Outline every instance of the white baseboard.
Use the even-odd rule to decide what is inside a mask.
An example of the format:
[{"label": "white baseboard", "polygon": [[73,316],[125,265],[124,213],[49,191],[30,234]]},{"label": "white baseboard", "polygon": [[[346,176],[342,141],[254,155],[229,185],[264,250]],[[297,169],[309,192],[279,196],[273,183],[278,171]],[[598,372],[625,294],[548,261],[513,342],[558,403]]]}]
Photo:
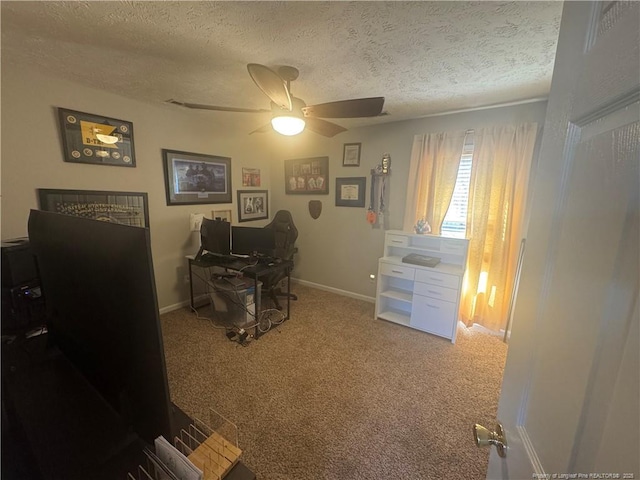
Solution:
[{"label": "white baseboard", "polygon": [[191,301],[187,300],[182,302],[167,306],[159,309],[159,313],[160,315],[174,311],[184,307],[189,306],[190,302]]},{"label": "white baseboard", "polygon": [[[366,301],[371,303],[375,303],[375,298],[343,290],[328,286],[294,278],[290,278],[292,283],[299,283],[299,284],[338,294],[344,296],[361,300]],[[186,300],[181,302],[161,308],[159,310],[160,315],[186,307],[190,305],[190,300]],[[193,298],[197,305],[198,298]]]},{"label": "white baseboard", "polygon": [[[173,311],[177,310],[184,307],[188,307],[190,304],[190,300],[186,300],[181,302],[161,308],[159,310],[160,315]],[[200,300],[204,299],[208,302],[209,300],[205,294],[204,294],[194,298],[194,306],[199,307]]]},{"label": "white baseboard", "polygon": [[292,283],[297,283],[314,288],[338,294],[344,296],[361,300],[366,301],[371,303],[375,303],[375,298],[336,288],[327,286],[304,280],[293,278],[291,278]]}]

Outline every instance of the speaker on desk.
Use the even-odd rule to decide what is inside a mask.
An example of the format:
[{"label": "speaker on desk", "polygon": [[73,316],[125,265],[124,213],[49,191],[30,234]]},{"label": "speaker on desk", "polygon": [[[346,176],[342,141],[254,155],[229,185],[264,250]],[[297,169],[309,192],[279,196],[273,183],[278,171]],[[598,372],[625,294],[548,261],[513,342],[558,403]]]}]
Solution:
[{"label": "speaker on desk", "polygon": [[36,266],[33,253],[30,247],[28,238],[19,238],[15,239],[2,241],[1,246],[2,276],[2,288],[12,288],[31,281],[38,278]]},{"label": "speaker on desk", "polygon": [[2,315],[2,333],[18,333],[45,323],[45,315],[44,302],[40,288],[40,284],[35,259],[27,237],[2,241],[1,245]]}]

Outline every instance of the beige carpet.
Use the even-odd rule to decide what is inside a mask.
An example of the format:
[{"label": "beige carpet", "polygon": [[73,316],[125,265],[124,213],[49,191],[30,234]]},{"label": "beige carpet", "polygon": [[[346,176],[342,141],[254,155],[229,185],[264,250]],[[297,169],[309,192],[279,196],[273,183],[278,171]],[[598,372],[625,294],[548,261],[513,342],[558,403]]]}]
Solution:
[{"label": "beige carpet", "polygon": [[[494,427],[506,349],[499,338],[461,327],[455,345],[444,339],[374,318],[373,304],[294,284],[292,288],[300,299],[292,304],[291,319],[244,347],[227,339],[224,332],[184,308],[161,316],[172,400],[189,414],[204,419],[211,407],[238,424],[242,460],[263,480],[485,479],[489,450],[475,447],[471,428],[475,422]],[[208,314],[207,308],[200,308],[200,315]]]}]

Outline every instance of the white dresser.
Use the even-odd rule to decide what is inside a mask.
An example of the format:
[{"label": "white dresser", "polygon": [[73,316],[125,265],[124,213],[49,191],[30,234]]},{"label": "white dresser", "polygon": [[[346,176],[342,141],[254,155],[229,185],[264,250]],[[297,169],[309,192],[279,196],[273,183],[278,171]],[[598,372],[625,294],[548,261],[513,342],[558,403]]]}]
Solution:
[{"label": "white dresser", "polygon": [[[376,317],[446,338],[455,344],[462,284],[467,258],[468,240],[430,235],[422,235],[399,231],[386,231],[384,251],[384,256],[378,261],[378,278],[376,300]],[[440,258],[440,263],[434,267],[430,267],[401,262],[402,258],[411,253]]]}]

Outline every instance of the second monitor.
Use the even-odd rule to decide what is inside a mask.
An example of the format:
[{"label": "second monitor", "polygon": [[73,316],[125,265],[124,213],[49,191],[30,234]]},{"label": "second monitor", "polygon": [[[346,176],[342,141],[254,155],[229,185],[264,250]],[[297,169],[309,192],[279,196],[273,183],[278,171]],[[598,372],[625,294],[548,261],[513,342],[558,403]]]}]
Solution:
[{"label": "second monitor", "polygon": [[272,256],[275,248],[275,234],[274,230],[270,228],[248,227],[231,226],[231,250],[233,254],[240,255],[257,255]]}]

